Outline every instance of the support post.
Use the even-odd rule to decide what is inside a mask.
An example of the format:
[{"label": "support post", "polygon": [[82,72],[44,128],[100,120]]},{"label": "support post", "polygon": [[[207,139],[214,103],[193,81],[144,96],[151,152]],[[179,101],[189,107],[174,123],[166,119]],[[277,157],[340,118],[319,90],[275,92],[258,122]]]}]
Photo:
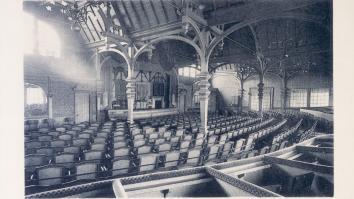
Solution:
[{"label": "support post", "polygon": [[285,76],[283,79],[283,92],[282,90],[283,97],[282,106],[282,110],[284,113],[287,107],[287,103],[289,94],[289,90],[287,85],[288,81]]},{"label": "support post", "polygon": [[127,103],[128,107],[127,106],[128,111],[127,116],[127,120],[129,124],[133,124],[134,122],[133,117],[133,113],[135,97],[135,80],[128,76],[126,80],[127,84],[126,85]]},{"label": "support post", "polygon": [[209,80],[209,73],[207,72],[201,72],[199,76],[200,76],[200,81],[199,85],[200,89],[199,92],[200,106],[200,110],[201,124],[199,130],[201,132],[205,134],[207,133],[207,129],[208,111],[208,104],[210,91],[209,90],[210,84],[208,80]]},{"label": "support post", "polygon": [[243,105],[244,91],[245,93],[244,86],[244,81],[242,80],[241,79],[240,84],[241,88],[240,93],[241,91],[240,95],[239,110],[241,113],[243,109]]},{"label": "support post", "polygon": [[261,117],[262,119],[263,115],[263,100],[264,84],[263,82],[264,78],[264,74],[259,74],[259,79],[258,90],[258,94],[259,104],[258,102],[259,108],[259,117]]}]

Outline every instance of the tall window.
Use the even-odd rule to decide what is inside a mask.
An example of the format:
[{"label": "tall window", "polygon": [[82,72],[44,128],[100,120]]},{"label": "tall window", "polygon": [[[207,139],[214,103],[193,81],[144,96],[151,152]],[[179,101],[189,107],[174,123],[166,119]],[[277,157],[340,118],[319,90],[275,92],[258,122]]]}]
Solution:
[{"label": "tall window", "polygon": [[317,89],[311,89],[310,100],[310,107],[318,107],[329,106],[329,89],[327,88],[321,88]]},{"label": "tall window", "polygon": [[25,115],[26,117],[37,116],[45,116],[48,114],[47,109],[47,98],[46,94],[42,88],[36,85],[27,83],[25,85]]},{"label": "tall window", "polygon": [[24,27],[23,31],[24,35],[24,54],[34,54],[36,53],[40,55],[45,56],[60,57],[60,47],[61,49],[60,39],[58,35],[53,28],[49,25],[37,19],[33,16],[27,13],[24,13],[24,21],[23,27]]},{"label": "tall window", "polygon": [[193,78],[200,73],[200,71],[192,67],[183,67],[178,69],[178,74],[181,76],[187,77],[191,77]]},{"label": "tall window", "polygon": [[305,89],[291,89],[290,98],[290,107],[307,107],[307,90]]},{"label": "tall window", "polygon": [[[267,87],[269,88],[264,88],[263,94],[262,105],[262,109],[265,110],[269,110],[271,109],[272,99],[273,88],[271,88]],[[259,109],[259,103],[258,92],[258,88],[250,88],[250,95],[251,93],[250,100],[250,109],[256,111],[260,110]]]}]

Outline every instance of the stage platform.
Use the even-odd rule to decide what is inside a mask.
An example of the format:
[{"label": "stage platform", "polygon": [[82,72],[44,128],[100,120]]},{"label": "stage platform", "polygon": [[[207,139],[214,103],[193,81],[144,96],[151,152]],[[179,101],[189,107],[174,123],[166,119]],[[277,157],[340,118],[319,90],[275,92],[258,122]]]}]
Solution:
[{"label": "stage platform", "polygon": [[[178,114],[178,110],[175,108],[170,108],[166,109],[154,109],[138,110],[134,110],[133,113],[134,120],[137,119],[141,119],[157,117],[170,115],[177,114]],[[112,110],[108,110],[108,114],[110,119],[112,120],[119,119],[127,119],[127,115],[128,111],[126,110],[116,110],[110,109]]]}]

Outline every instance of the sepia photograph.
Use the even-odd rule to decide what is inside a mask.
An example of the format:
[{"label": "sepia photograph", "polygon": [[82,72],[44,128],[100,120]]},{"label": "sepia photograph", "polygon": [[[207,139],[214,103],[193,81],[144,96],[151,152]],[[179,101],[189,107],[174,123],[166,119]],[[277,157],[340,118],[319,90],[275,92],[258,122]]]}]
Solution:
[{"label": "sepia photograph", "polygon": [[335,197],[337,182],[334,178],[337,156],[334,152],[334,105],[333,44],[333,0],[111,0],[43,0],[39,1],[21,0],[20,20],[22,24],[23,61],[20,88],[23,111],[20,149],[23,162],[21,184],[16,189],[24,189],[24,198],[167,198],[186,197],[190,198],[213,197]]}]

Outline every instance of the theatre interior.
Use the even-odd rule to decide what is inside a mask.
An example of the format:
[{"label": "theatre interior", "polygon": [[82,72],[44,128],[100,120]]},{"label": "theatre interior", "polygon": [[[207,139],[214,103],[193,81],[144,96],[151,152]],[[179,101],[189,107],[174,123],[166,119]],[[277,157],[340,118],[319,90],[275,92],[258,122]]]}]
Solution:
[{"label": "theatre interior", "polygon": [[24,0],[23,4],[24,50],[23,66],[24,74],[24,181],[26,198],[54,198],[181,197],[332,197],[334,193],[333,172],[333,96],[332,39],[332,0],[264,1],[234,0],[161,0],[73,1],[60,0],[30,1]]}]

